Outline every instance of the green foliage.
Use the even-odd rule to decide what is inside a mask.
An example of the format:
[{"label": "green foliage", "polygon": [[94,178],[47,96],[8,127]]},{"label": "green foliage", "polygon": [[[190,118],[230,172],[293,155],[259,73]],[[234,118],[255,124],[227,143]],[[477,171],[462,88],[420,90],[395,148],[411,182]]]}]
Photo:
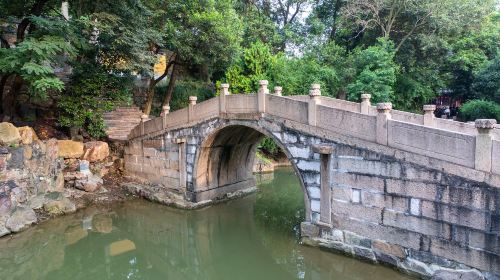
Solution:
[{"label": "green foliage", "polygon": [[[192,79],[182,79],[184,80],[177,81],[174,90],[174,94],[169,106],[171,111],[179,110],[188,106],[189,96],[197,96],[197,103],[202,102],[215,96],[214,93],[213,85],[206,83],[202,83],[196,80]],[[167,89],[168,85],[168,81],[165,81],[156,86],[155,91],[155,96],[158,101],[162,99]],[[157,109],[152,112],[152,115],[159,115],[161,110]]]},{"label": "green foliage", "polygon": [[463,104],[460,108],[459,114],[459,118],[463,121],[473,121],[477,119],[495,119],[500,122],[500,104],[491,101],[479,100],[472,100]]},{"label": "green foliage", "polygon": [[389,102],[395,100],[394,91],[394,86],[396,82],[396,75],[398,71],[398,66],[394,61],[394,54],[395,56],[394,45],[390,41],[380,38],[377,44],[360,51],[355,56],[354,62],[357,73],[354,82],[348,85],[349,100],[359,100],[361,93],[372,93],[372,102]]},{"label": "green foliage", "polygon": [[234,93],[246,93],[255,92],[258,88],[258,81],[265,79],[270,75],[272,71],[273,61],[277,59],[277,57],[271,54],[269,46],[261,42],[257,41],[248,48],[244,50],[241,59],[227,69],[226,76],[226,80],[230,85],[230,91]]},{"label": "green foliage", "polygon": [[104,112],[112,110],[116,106],[122,103],[130,103],[131,95],[129,90],[131,87],[131,80],[110,74],[104,69],[92,64],[80,64],[75,67],[74,72],[71,78],[71,85],[58,103],[58,108],[60,111],[59,121],[62,126],[67,127],[72,127],[85,128],[90,135],[96,138],[105,136],[104,131],[105,127],[102,116]]},{"label": "green foliage", "polygon": [[278,147],[276,143],[273,139],[268,137],[264,137],[259,144],[258,149],[260,150],[264,153],[273,157],[275,157],[279,155],[281,151],[279,147]]},{"label": "green foliage", "polygon": [[472,85],[474,92],[474,96],[480,99],[491,100],[495,102],[500,104],[500,56],[497,55],[494,59],[486,64],[477,74]]},{"label": "green foliage", "polygon": [[30,37],[26,39],[14,48],[0,48],[0,75],[16,74],[22,77],[28,84],[32,95],[40,98],[44,98],[49,90],[60,91],[64,90],[64,83],[54,75],[54,68],[59,65],[61,56],[65,54],[75,54],[75,49],[62,38],[55,36],[46,35],[39,38]]}]

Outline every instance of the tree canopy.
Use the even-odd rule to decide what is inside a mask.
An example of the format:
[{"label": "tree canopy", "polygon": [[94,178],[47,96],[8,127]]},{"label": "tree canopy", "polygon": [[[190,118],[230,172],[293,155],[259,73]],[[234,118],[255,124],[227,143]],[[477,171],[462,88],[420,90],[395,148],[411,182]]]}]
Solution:
[{"label": "tree canopy", "polygon": [[[307,94],[311,83],[321,83],[323,95],[358,101],[361,93],[372,93],[373,102],[391,101],[397,109],[419,111],[423,105],[445,92],[453,99],[465,102],[473,98],[500,103],[498,41],[500,34],[500,17],[495,0],[445,0],[441,1],[421,0],[205,0],[174,1],[158,0],[92,1],[88,0],[70,1],[42,0],[16,1],[0,0],[0,66],[1,116],[12,118],[23,117],[19,115],[20,99],[27,100],[54,99],[60,124],[65,127],[84,127],[97,136],[102,135],[102,113],[118,104],[130,103],[139,77],[147,82],[147,91],[139,103],[146,114],[158,113],[164,104],[182,104],[174,94],[197,92],[206,98],[217,93],[217,84],[230,82],[232,92],[255,92],[261,79],[270,80],[270,86],[282,86],[284,94]],[[156,75],[153,70],[162,55],[166,57],[164,72]],[[85,100],[86,105],[80,106],[76,100]]]}]

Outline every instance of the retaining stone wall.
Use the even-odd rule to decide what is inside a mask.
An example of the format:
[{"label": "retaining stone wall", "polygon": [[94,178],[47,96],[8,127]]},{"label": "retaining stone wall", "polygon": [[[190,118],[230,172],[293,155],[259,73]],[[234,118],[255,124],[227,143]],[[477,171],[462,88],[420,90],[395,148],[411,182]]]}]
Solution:
[{"label": "retaining stone wall", "polygon": [[[343,145],[337,144],[331,167],[332,213],[333,229],[303,224],[303,235],[312,237],[319,245],[376,262],[385,263],[414,274],[436,278],[440,275],[451,275],[449,279],[457,279],[462,274],[472,273],[476,279],[482,279],[478,269],[490,280],[500,276],[500,189],[491,186],[398,160],[394,158]],[[316,230],[319,238],[314,239]]]}]

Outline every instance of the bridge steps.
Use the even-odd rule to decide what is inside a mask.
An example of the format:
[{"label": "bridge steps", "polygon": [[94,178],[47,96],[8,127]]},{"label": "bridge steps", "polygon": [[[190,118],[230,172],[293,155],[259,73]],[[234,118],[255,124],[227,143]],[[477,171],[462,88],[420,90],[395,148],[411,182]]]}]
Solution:
[{"label": "bridge steps", "polygon": [[106,127],[105,131],[107,135],[110,140],[115,140],[122,141],[126,140],[131,130],[140,123],[143,112],[136,106],[131,107],[118,107],[113,111],[104,113],[103,116]]}]

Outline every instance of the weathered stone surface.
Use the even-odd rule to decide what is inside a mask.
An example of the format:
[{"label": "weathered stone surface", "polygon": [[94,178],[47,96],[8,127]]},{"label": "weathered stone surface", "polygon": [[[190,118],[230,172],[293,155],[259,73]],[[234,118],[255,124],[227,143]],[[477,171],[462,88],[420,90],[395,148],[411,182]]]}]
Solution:
[{"label": "weathered stone surface", "polygon": [[34,129],[28,126],[23,126],[25,127],[20,127],[18,128],[20,136],[20,140],[23,145],[29,145],[33,143],[31,142],[38,140],[38,138]]},{"label": "weathered stone surface", "polygon": [[317,225],[307,222],[302,222],[301,225],[301,236],[312,237],[318,237],[319,235],[319,228]]},{"label": "weathered stone surface", "polygon": [[345,242],[348,244],[359,246],[367,248],[371,248],[371,240],[363,237],[351,232],[347,231],[345,231],[344,234]]},{"label": "weathered stone surface", "polygon": [[429,277],[433,274],[433,270],[426,264],[422,262],[409,258],[408,258],[403,262],[399,263],[399,268],[400,268],[410,274],[421,276],[425,276]]},{"label": "weathered stone surface", "polygon": [[84,147],[83,143],[75,141],[69,140],[58,140],[58,156],[64,158],[79,158],[83,155],[84,151]]},{"label": "weathered stone surface", "polygon": [[98,141],[91,141],[93,142],[88,142],[84,144],[84,154],[81,159],[87,160],[90,162],[102,161],[106,159],[109,155],[109,147],[107,143],[106,142]]},{"label": "weathered stone surface", "polygon": [[390,244],[384,241],[380,240],[376,240],[372,241],[372,246],[373,250],[381,252],[390,255],[395,256],[401,259],[406,257],[406,254],[403,247],[398,245],[392,244]]},{"label": "weathered stone surface", "polygon": [[65,197],[60,197],[56,200],[52,200],[48,199],[49,200],[44,203],[43,207],[45,211],[52,215],[58,215],[72,213],[76,211],[76,205],[67,198]]},{"label": "weathered stone surface", "polygon": [[373,262],[376,262],[376,258],[374,252],[370,249],[363,247],[357,246],[353,246],[353,252],[356,257]]},{"label": "weathered stone surface", "polygon": [[35,213],[32,209],[28,208],[20,208],[20,207],[15,210],[7,220],[6,223],[6,228],[12,232],[19,232],[26,229],[27,228],[31,225],[37,222],[37,218]]},{"label": "weathered stone surface", "polygon": [[431,279],[434,280],[453,280],[457,279],[464,280],[482,280],[486,279],[484,277],[479,271],[475,270],[456,270],[440,268],[439,270],[436,270]]},{"label": "weathered stone surface", "polygon": [[7,122],[4,122],[0,123],[0,145],[4,145],[17,144],[21,139],[20,132],[19,134],[19,129],[14,126],[13,124]]}]

